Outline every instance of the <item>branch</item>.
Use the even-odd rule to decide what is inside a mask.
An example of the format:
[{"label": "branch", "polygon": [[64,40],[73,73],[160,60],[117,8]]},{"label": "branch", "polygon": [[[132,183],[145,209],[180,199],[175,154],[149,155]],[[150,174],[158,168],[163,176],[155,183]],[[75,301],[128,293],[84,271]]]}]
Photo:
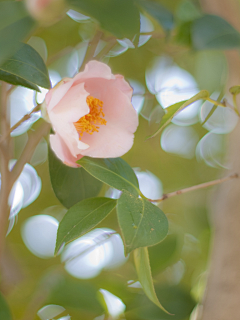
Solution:
[{"label": "branch", "polygon": [[159,199],[155,200],[147,199],[151,202],[160,202],[174,196],[186,193],[192,191],[208,187],[219,184],[232,179],[240,177],[239,176],[236,172],[236,174],[231,175],[224,178],[219,179],[208,182],[193,186],[183,189],[166,194],[165,194]]},{"label": "branch", "polygon": [[11,182],[16,180],[22,172],[24,165],[30,161],[33,154],[38,144],[45,135],[47,135],[51,127],[51,125],[43,120],[40,120],[40,122],[37,126],[36,130],[34,131],[30,131],[27,144],[26,145],[19,159],[18,159],[11,172]]},{"label": "branch", "polygon": [[[2,254],[4,248],[6,233],[7,235],[8,224],[8,220],[10,209],[8,204],[8,200],[12,185],[9,178],[10,174],[8,167],[9,162],[11,155],[11,140],[9,136],[0,147],[1,174],[1,178],[0,201],[0,258]],[[1,84],[1,103],[0,108],[1,134],[4,135],[8,132],[10,126],[7,115],[7,83],[3,82]]]},{"label": "branch", "polygon": [[36,107],[32,109],[32,111],[22,117],[15,125],[8,129],[8,131],[2,136],[0,140],[0,144],[10,135],[12,131],[13,131],[24,122],[29,119],[30,119],[30,118],[32,114],[32,113],[36,112],[40,110],[40,105],[37,105]]},{"label": "branch", "polygon": [[87,50],[85,55],[84,60],[80,68],[80,71],[85,67],[86,63],[93,59],[94,55],[95,52],[98,44],[103,34],[103,32],[99,30],[97,30],[96,33],[91,41],[89,42]]}]

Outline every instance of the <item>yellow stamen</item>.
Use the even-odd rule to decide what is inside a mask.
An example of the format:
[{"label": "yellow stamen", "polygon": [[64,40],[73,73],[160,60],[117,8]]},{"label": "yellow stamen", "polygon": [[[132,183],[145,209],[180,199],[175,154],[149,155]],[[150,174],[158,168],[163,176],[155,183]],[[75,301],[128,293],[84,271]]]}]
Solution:
[{"label": "yellow stamen", "polygon": [[79,139],[81,139],[83,135],[84,131],[85,132],[91,135],[95,132],[99,132],[99,125],[106,125],[107,121],[101,117],[104,117],[105,115],[102,110],[103,106],[103,102],[100,100],[89,95],[86,100],[87,103],[90,109],[90,112],[86,115],[82,117],[76,122],[75,121],[74,125],[76,129],[79,134]]}]

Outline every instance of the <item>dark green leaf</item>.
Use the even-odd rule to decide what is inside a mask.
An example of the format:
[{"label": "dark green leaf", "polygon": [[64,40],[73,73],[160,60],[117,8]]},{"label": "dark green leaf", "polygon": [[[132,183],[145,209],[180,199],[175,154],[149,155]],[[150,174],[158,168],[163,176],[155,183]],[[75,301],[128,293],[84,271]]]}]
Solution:
[{"label": "dark green leaf", "polygon": [[23,41],[30,33],[34,29],[35,25],[35,23],[33,19],[27,16],[27,17],[20,19],[13,23],[0,30],[0,66],[12,55],[18,50],[21,45],[20,41]]},{"label": "dark green leaf", "polygon": [[96,179],[89,174],[82,168],[74,168],[64,165],[61,160],[58,159],[49,147],[49,167],[51,183],[55,194],[58,199],[65,207],[69,208],[80,201],[88,198],[97,196],[102,186],[102,182]]},{"label": "dark green leaf", "polygon": [[166,312],[167,313],[168,313],[161,304],[158,299],[154,288],[153,282],[150,265],[148,253],[148,249],[145,247],[143,248],[139,248],[135,250],[134,251],[134,260],[137,273],[139,281],[140,282],[145,293],[150,300],[160,308]]},{"label": "dark green leaf", "polygon": [[0,80],[16,85],[24,86],[39,91],[38,86],[46,88],[50,88],[51,85],[50,82],[47,68],[43,60],[39,54],[32,47],[27,44],[22,44],[15,54],[6,60],[0,67]]},{"label": "dark green leaf", "polygon": [[112,33],[118,38],[127,38],[132,39],[136,33],[138,33],[140,29],[140,15],[138,10],[133,1],[134,0],[106,0],[102,1],[96,0],[68,0],[69,7],[76,10],[82,13],[92,17],[97,20],[100,24],[102,28]]},{"label": "dark green leaf", "polygon": [[204,16],[194,21],[192,25],[192,40],[194,48],[199,50],[208,49],[220,49],[222,50],[238,48],[240,47],[240,33],[230,25],[227,21],[222,18],[218,16],[212,15],[204,15]]},{"label": "dark green leaf", "polygon": [[8,306],[2,294],[0,292],[0,319],[5,320],[12,320],[12,317]]},{"label": "dark green leaf", "polygon": [[137,177],[132,169],[124,160],[120,158],[98,159],[88,157],[84,157],[78,161],[77,161],[84,169],[96,178],[112,187],[122,191],[123,190],[127,190],[134,194],[140,194],[139,189]]},{"label": "dark green leaf", "polygon": [[174,28],[174,21],[173,14],[167,9],[164,6],[157,2],[143,0],[139,0],[138,2],[144,9],[148,13],[167,31],[168,31]]},{"label": "dark green leaf", "polygon": [[62,220],[59,225],[56,244],[55,253],[57,253],[62,245],[77,238],[81,236],[89,231],[97,225],[113,210],[116,205],[116,200],[108,198],[99,197],[95,198],[86,199],[78,203],[69,209]]},{"label": "dark green leaf", "polygon": [[165,215],[162,210],[145,199],[139,198],[124,190],[118,202],[117,207],[117,212],[119,224],[124,238],[125,248],[126,254],[130,253],[133,250],[140,247],[151,246],[156,244],[163,240],[166,236],[168,232],[168,221]]},{"label": "dark green leaf", "polygon": [[165,109],[166,112],[162,119],[162,120],[158,129],[155,133],[149,136],[148,138],[151,138],[155,136],[163,130],[172,120],[175,115],[188,106],[194,102],[198,100],[205,99],[208,97],[209,97],[209,93],[207,90],[203,90],[191,98],[189,100],[181,101],[172,105]]}]

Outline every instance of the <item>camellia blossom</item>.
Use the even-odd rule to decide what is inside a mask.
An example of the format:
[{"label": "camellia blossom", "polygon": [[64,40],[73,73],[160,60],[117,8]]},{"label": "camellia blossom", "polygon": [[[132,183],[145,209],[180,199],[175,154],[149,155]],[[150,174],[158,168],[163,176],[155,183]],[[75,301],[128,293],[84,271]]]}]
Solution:
[{"label": "camellia blossom", "polygon": [[91,61],[85,65],[84,71],[79,73],[73,78],[65,78],[47,93],[43,107],[43,111],[46,111],[53,128],[56,134],[50,135],[50,143],[51,147],[57,156],[67,165],[77,167],[76,161],[85,156],[97,158],[110,158],[122,156],[132,147],[135,132],[138,125],[138,118],[137,113],[131,104],[132,92],[133,90],[121,75],[113,75],[110,68],[106,64],[96,61]]}]

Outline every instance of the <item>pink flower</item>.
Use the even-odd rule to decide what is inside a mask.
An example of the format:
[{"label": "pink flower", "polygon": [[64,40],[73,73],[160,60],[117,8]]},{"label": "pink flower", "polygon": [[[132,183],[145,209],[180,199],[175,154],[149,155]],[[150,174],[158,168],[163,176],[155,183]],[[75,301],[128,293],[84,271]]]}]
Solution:
[{"label": "pink flower", "polygon": [[55,134],[50,136],[50,143],[51,147],[57,156],[66,164],[70,166],[77,167],[76,161],[84,156],[99,158],[109,158],[123,156],[132,146],[135,132],[138,125],[138,117],[136,112],[131,103],[132,89],[121,75],[113,75],[110,68],[106,64],[95,61],[91,61],[85,65],[85,71],[78,73],[73,79],[65,78],[56,86],[47,93],[45,101],[45,105],[47,113]]}]

